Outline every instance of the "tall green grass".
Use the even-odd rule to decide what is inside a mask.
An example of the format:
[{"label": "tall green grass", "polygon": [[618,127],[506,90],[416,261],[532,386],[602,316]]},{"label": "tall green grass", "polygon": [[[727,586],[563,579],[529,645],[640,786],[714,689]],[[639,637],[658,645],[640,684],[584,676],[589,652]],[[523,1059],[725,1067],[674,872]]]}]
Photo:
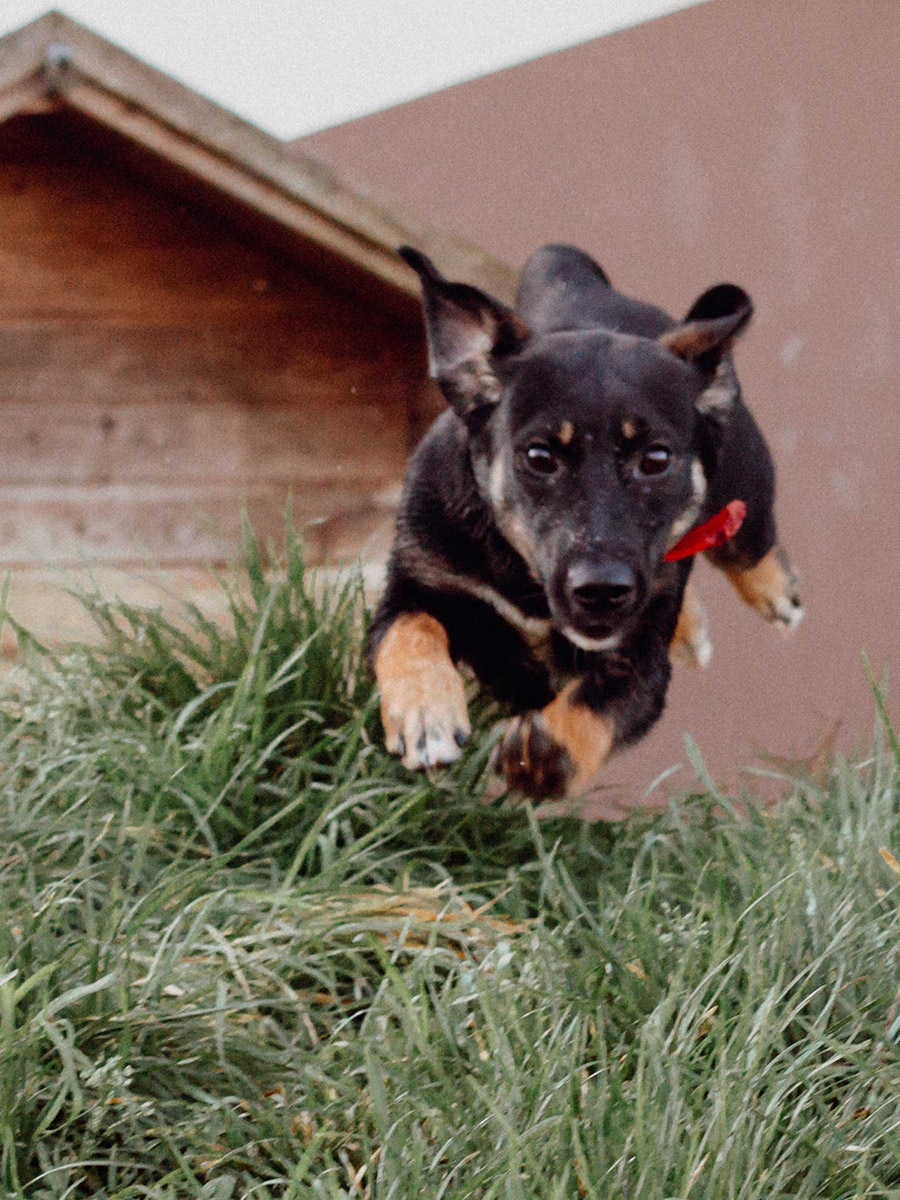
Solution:
[{"label": "tall green grass", "polygon": [[382,750],[375,698],[362,662],[362,584],[310,582],[297,538],[270,571],[249,534],[243,566],[229,577],[230,630],[188,609],[181,621],[88,597],[107,644],[56,657],[34,645],[0,705],[0,1191],[6,1197],[626,1198],[630,1200],[900,1197],[900,848],[897,745],[881,711],[872,753],[861,763],[835,762],[826,779],[784,779],[784,801],[769,810],[697,788],[660,816],[637,816],[623,828],[536,817],[526,805],[484,800],[492,710],[476,705],[477,735],[461,763],[431,779],[410,775]]}]

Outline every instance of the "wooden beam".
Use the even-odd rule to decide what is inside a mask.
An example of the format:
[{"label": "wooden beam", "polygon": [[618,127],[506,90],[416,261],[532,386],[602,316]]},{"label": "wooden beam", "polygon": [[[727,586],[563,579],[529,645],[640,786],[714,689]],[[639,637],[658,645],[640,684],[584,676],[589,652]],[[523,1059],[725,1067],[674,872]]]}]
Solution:
[{"label": "wooden beam", "polygon": [[0,91],[0,124],[15,116],[50,112],[58,108],[58,102],[47,93],[42,77],[38,75],[33,75]]}]

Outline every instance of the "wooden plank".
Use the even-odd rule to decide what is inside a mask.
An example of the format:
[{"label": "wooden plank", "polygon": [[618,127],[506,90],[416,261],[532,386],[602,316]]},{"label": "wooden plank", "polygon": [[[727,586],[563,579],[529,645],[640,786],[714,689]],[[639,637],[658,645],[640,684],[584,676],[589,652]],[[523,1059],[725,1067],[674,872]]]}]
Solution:
[{"label": "wooden plank", "polygon": [[[240,198],[242,202],[317,241],[381,279],[405,297],[414,298],[418,289],[414,277],[399,262],[393,250],[399,243],[413,242],[437,257],[460,278],[470,279],[503,298],[510,298],[516,284],[511,269],[464,240],[441,231],[390,203],[347,185],[331,168],[290,147],[55,11],[0,40],[0,88],[17,86],[25,76],[41,72],[46,86],[69,105]],[[69,48],[69,66],[46,72],[46,47],[53,42]]]},{"label": "wooden plank", "polygon": [[0,126],[0,219],[5,232],[0,251],[4,282],[0,313],[6,321],[19,315],[66,316],[81,312],[94,318],[157,324],[183,324],[188,316],[206,323],[241,320],[248,308],[271,317],[294,315],[294,326],[301,329],[323,306],[365,331],[370,325],[384,328],[386,321],[376,309],[360,305],[351,294],[301,272],[294,261],[241,235],[232,224],[186,205],[123,168],[119,158],[72,135],[55,117],[17,118]]},{"label": "wooden plank", "polygon": [[[88,560],[117,564],[149,562],[162,565],[225,560],[235,552],[240,536],[242,506],[246,508],[258,537],[278,541],[283,533],[288,490],[278,486],[247,488],[241,497],[229,487],[200,486],[175,492],[170,487],[145,485],[140,487],[56,488],[0,488],[0,565],[37,563],[74,564]],[[364,544],[374,536],[383,550],[393,519],[393,492],[377,496],[358,488],[299,486],[292,489],[294,524],[304,530],[312,561],[350,559],[363,552]]]},{"label": "wooden plank", "polygon": [[320,406],[298,405],[262,408],[228,401],[217,404],[132,403],[82,404],[0,402],[0,479],[6,485],[86,485],[165,483],[173,489],[199,484],[221,484],[237,491],[253,483],[281,481],[282,485],[333,484],[379,490],[403,473],[405,461],[405,428],[396,411],[378,404]]},{"label": "wooden plank", "polygon": [[[203,567],[187,566],[141,569],[133,566],[126,569],[93,565],[90,569],[74,567],[21,567],[13,570],[8,608],[16,620],[45,644],[63,645],[74,640],[97,643],[103,640],[103,634],[77,596],[98,594],[110,600],[120,600],[134,606],[160,611],[177,625],[197,627],[185,611],[185,604],[196,605],[210,619],[220,622],[224,630],[233,628],[228,596],[214,573]],[[384,574],[381,565],[368,563],[363,568],[362,578],[370,602],[373,606],[383,588]],[[0,673],[17,660],[19,649],[15,636],[7,623],[0,633]],[[320,573],[328,579],[347,577],[347,567]],[[355,578],[357,563],[351,563],[348,569]],[[246,582],[238,575],[236,583]]]},{"label": "wooden plank", "polygon": [[[103,640],[103,634],[78,596],[100,595],[110,600],[120,600],[137,607],[163,611],[171,621],[185,623],[185,604],[196,604],[210,619],[221,621],[223,628],[230,628],[228,598],[212,572],[198,567],[140,570],[98,566],[89,568],[41,567],[18,567],[12,573],[8,604],[13,617],[44,644],[65,644],[74,640],[97,643]],[[17,660],[19,652],[16,636],[7,624],[0,633],[0,671]]]},{"label": "wooden plank", "polygon": [[0,90],[0,123],[4,122],[16,115],[23,113],[31,114],[35,113],[53,111],[55,104],[47,95],[41,79],[35,75]]},{"label": "wooden plank", "polygon": [[316,406],[338,403],[353,407],[379,401],[405,408],[404,386],[413,375],[415,366],[402,353],[402,345],[393,339],[370,338],[363,329],[356,334],[336,323],[330,326],[322,319],[301,329],[291,322],[257,321],[249,310],[242,327],[224,329],[218,326],[186,325],[169,328],[100,325],[84,320],[0,324],[0,400],[64,399],[91,403],[154,402],[223,402],[232,400],[280,406],[287,400]]}]

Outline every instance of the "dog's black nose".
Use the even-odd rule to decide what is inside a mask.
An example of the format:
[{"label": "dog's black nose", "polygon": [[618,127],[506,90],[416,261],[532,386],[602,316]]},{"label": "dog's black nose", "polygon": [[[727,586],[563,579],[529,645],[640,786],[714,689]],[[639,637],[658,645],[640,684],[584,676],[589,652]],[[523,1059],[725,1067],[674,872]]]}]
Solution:
[{"label": "dog's black nose", "polygon": [[567,573],[567,588],[572,601],[585,613],[591,616],[611,614],[627,607],[636,598],[638,587],[637,577],[631,566],[620,560],[608,558],[597,560],[593,559],[578,561],[570,566]]}]

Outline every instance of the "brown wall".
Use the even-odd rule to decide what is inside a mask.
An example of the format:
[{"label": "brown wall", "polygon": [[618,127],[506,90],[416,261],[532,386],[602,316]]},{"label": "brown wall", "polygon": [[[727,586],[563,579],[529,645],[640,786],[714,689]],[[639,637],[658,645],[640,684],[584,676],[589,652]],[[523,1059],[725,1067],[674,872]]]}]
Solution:
[{"label": "brown wall", "polygon": [[61,115],[11,119],[0,130],[0,559],[12,563],[92,561],[177,565],[220,558],[234,548],[244,500],[263,539],[282,531],[286,496],[292,490],[296,524],[317,520],[309,535],[314,556],[353,557],[370,535],[390,532],[390,504],[377,499],[401,480],[410,439],[410,402],[420,391],[418,345],[407,333],[362,304],[310,277],[222,221],[188,208],[124,170],[112,149],[86,144]]},{"label": "brown wall", "polygon": [[900,461],[900,142],[895,131],[900,102],[900,6],[893,0],[711,0],[694,8],[305,139],[302,148],[516,263],[543,241],[572,241],[594,253],[623,289],[682,313],[704,287],[727,278],[750,289],[759,314],[736,352],[745,392],[769,437],[779,468],[782,536],[802,572],[808,620],[787,643],[730,596],[725,582],[702,564],[695,575],[711,612],[715,657],[706,675],[678,673],[667,717],[644,746],[610,765],[609,779],[625,781],[633,797],[665,766],[683,758],[682,731],[691,731],[717,772],[751,760],[758,745],[780,755],[809,755],[838,721],[847,747],[871,735],[873,710],[859,655],[867,650],[878,673],[896,649],[900,585],[897,466]]}]

